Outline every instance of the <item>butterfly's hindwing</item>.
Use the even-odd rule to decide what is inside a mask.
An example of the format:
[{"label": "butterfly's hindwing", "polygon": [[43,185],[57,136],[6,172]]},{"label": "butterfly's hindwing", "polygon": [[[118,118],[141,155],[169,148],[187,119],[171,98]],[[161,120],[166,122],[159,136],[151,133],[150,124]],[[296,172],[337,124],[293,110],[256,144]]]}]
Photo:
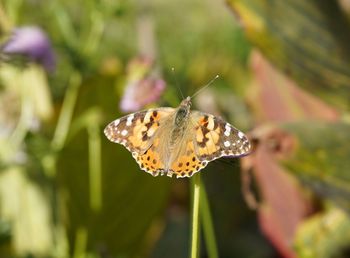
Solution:
[{"label": "butterfly's hindwing", "polygon": [[178,155],[171,165],[168,174],[173,175],[171,174],[175,174],[177,178],[182,177],[190,177],[195,173],[202,169],[207,165],[207,161],[201,161],[198,157],[195,152],[194,145],[194,143],[192,139],[188,139],[190,140],[185,141],[183,146],[179,146],[181,147]]},{"label": "butterfly's hindwing", "polygon": [[153,175],[154,176],[158,176],[160,172],[161,173],[164,173],[164,165],[161,159],[160,154],[160,153],[156,151],[157,146],[158,147],[160,138],[154,138],[152,142],[152,146],[149,148],[143,153],[139,153],[133,152],[133,156],[139,165],[141,169]]}]

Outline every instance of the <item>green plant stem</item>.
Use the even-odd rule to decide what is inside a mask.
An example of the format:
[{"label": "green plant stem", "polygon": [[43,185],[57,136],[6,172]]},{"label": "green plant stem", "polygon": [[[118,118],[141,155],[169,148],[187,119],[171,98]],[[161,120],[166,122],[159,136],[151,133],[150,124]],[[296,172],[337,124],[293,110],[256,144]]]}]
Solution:
[{"label": "green plant stem", "polygon": [[200,193],[200,187],[201,183],[200,177],[200,173],[196,173],[192,178],[191,182],[192,184],[192,193],[193,198],[192,205],[192,224],[191,245],[191,250],[190,257],[193,258],[197,258],[199,253],[199,237],[200,233],[199,222],[199,213]]},{"label": "green plant stem", "polygon": [[56,164],[57,160],[56,153],[60,151],[63,147],[65,143],[71,123],[72,118],[74,109],[76,102],[81,81],[81,76],[79,72],[73,70],[69,83],[68,88],[65,95],[63,102],[62,107],[55,130],[53,138],[51,142],[51,147],[54,153],[50,153],[42,160],[46,175],[50,177],[55,176],[56,172]]},{"label": "green plant stem", "polygon": [[218,258],[218,251],[216,243],[215,234],[213,225],[212,220],[212,218],[206,192],[205,187],[203,183],[201,183],[200,194],[200,215],[201,221],[203,228],[203,233],[206,244],[207,249],[209,258]]},{"label": "green plant stem", "polygon": [[83,52],[86,56],[91,56],[96,50],[97,49],[102,38],[105,27],[105,22],[104,24],[103,16],[99,11],[95,10],[93,10],[90,15],[90,19],[92,23],[92,25],[88,36],[84,45]]},{"label": "green plant stem", "polygon": [[6,11],[2,2],[0,2],[0,26],[1,30],[5,32],[5,33],[9,33],[11,30],[13,26],[12,23],[7,15]]},{"label": "green plant stem", "polygon": [[11,24],[18,24],[18,21],[20,16],[20,12],[21,6],[22,6],[24,1],[22,0],[8,0],[10,1],[6,1],[5,6],[6,4],[6,12],[8,16],[8,20],[11,21]]},{"label": "green plant stem", "polygon": [[77,98],[78,93],[81,82],[81,77],[80,72],[74,71],[71,76],[69,85],[65,96],[60,114],[52,142],[52,148],[56,151],[61,150],[65,143],[71,122],[74,109]]},{"label": "green plant stem", "polygon": [[86,228],[84,227],[79,227],[76,232],[75,239],[75,243],[73,255],[73,258],[85,258],[86,256],[86,250],[88,238],[88,232]]},{"label": "green plant stem", "polygon": [[[42,161],[44,169],[46,174],[49,178],[53,178],[56,174],[57,156],[56,154],[62,149],[66,141],[71,123],[72,117],[81,83],[81,76],[79,72],[73,71],[69,81],[69,85],[64,98],[61,110],[55,130],[53,138],[51,142],[51,147],[53,151],[48,154]],[[64,227],[62,224],[61,217],[60,204],[54,210],[54,220],[55,236],[56,246],[60,248],[60,253],[63,254],[63,257],[68,257],[67,252],[66,243],[66,239],[62,236]],[[53,203],[61,203],[60,199],[61,197],[56,188],[55,184],[53,182],[52,189]],[[85,231],[80,231],[77,237],[77,242],[81,243],[85,241]],[[79,257],[80,252],[76,251],[82,249],[86,250],[84,242],[83,244],[77,244],[80,248],[76,248],[75,252],[74,257]]]},{"label": "green plant stem", "polygon": [[17,151],[27,134],[29,128],[29,123],[33,115],[33,107],[30,98],[27,96],[29,95],[28,91],[29,91],[28,87],[29,86],[24,83],[22,83],[21,92],[21,112],[19,120],[17,125],[9,139],[10,146],[12,151],[14,151],[10,153],[13,154],[13,152]]},{"label": "green plant stem", "polygon": [[63,39],[63,40],[69,47],[74,48],[78,45],[78,34],[74,29],[72,22],[72,20],[69,16],[67,12],[66,8],[63,7],[61,1],[51,1],[51,5],[50,7],[51,11],[55,12],[55,14],[53,17],[55,20],[60,34]]},{"label": "green plant stem", "polygon": [[101,189],[101,140],[99,131],[99,127],[98,123],[90,123],[88,127],[88,133],[89,155],[89,167],[90,201],[90,205],[91,209],[95,211],[99,211],[101,207],[102,200]]}]

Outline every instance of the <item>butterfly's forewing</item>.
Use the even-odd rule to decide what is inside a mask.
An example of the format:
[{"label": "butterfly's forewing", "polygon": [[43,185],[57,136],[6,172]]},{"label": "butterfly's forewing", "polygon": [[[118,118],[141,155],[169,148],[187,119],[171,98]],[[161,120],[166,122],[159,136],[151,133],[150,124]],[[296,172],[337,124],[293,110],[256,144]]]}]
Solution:
[{"label": "butterfly's forewing", "polygon": [[246,136],[240,131],[219,117],[196,111],[192,111],[189,118],[190,120],[186,129],[185,137],[174,150],[175,154],[178,153],[176,157],[173,161],[170,167],[170,174],[174,174],[178,177],[190,177],[195,173],[206,167],[209,161],[225,156],[237,157],[248,154],[250,150],[250,144]]},{"label": "butterfly's forewing", "polygon": [[174,112],[174,108],[160,108],[156,109],[151,109],[134,113],[115,120],[106,126],[104,130],[105,135],[110,141],[124,145],[132,153],[134,158],[136,154],[143,154],[152,144],[153,137],[155,136],[156,132],[160,125],[161,121],[170,115]]},{"label": "butterfly's forewing", "polygon": [[191,120],[194,127],[195,147],[198,157],[203,161],[210,161],[225,156],[237,157],[247,155],[250,151],[250,144],[245,134],[240,131],[219,117],[196,111],[191,112]]}]

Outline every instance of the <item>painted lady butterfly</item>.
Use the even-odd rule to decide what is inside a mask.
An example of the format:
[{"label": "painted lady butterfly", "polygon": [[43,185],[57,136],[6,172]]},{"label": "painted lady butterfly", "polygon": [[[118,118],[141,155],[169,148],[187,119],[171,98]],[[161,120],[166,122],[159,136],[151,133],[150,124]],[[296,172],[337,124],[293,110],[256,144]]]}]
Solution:
[{"label": "painted lady butterfly", "polygon": [[142,170],[146,171],[154,176],[166,174],[171,177],[174,173],[177,178],[182,177],[190,177],[195,173],[207,166],[208,162],[224,156],[237,157],[246,155],[250,152],[251,146],[245,134],[240,131],[219,117],[197,111],[191,111],[191,97],[184,99],[178,108],[171,108],[167,107],[151,109],[131,114],[118,119],[112,122],[105,128],[104,132],[106,136],[110,141],[124,145],[130,151]]}]

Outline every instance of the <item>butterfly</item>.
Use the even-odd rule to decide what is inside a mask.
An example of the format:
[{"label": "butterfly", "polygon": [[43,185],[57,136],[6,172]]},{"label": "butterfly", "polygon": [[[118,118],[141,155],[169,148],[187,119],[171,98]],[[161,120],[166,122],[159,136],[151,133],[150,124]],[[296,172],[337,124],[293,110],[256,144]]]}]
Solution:
[{"label": "butterfly", "polygon": [[171,177],[175,174],[177,178],[190,177],[195,173],[207,166],[208,162],[224,156],[237,157],[248,155],[251,149],[251,145],[246,135],[219,117],[198,111],[191,111],[191,97],[186,97],[177,108],[165,107],[150,109],[130,114],[121,118],[115,120],[106,126],[104,133],[110,141],[121,144],[129,150],[141,169],[155,176],[166,174]]}]

